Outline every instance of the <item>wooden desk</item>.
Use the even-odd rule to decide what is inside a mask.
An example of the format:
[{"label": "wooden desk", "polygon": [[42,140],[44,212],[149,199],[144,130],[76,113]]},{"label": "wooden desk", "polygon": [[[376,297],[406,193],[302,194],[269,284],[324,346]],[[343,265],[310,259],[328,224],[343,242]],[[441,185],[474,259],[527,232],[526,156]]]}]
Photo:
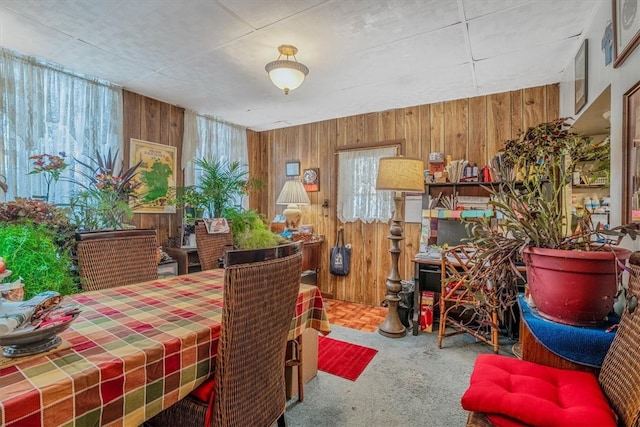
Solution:
[{"label": "wooden desk", "polygon": [[[214,368],[221,323],[224,280],[224,269],[214,269],[191,274],[74,295],[70,299],[80,304],[81,314],[60,337],[71,343],[72,348],[23,362],[0,370],[0,425],[11,427],[30,425],[63,425],[67,426],[104,425],[139,425],[185,396],[209,377]],[[295,312],[292,318],[289,339],[297,338],[309,327],[326,334],[331,331],[319,288],[302,284],[300,288]],[[269,326],[262,323],[258,312],[255,322],[257,328]]]}]

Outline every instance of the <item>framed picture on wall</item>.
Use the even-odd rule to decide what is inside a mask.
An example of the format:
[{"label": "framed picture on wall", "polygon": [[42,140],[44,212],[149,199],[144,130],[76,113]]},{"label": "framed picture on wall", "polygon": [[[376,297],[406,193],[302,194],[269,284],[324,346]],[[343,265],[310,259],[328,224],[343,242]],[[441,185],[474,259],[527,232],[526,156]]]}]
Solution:
[{"label": "framed picture on wall", "polygon": [[303,183],[304,187],[307,192],[319,192],[319,168],[311,168],[309,169],[305,169],[303,175]]},{"label": "framed picture on wall", "polygon": [[140,166],[137,170],[137,177],[142,184],[135,191],[137,198],[133,207],[135,213],[176,213],[175,205],[169,205],[171,189],[176,188],[177,152],[176,147],[131,138],[130,143],[130,165],[132,166],[140,162]]},{"label": "framed picture on wall", "polygon": [[623,109],[624,107],[623,124],[623,132],[624,154],[625,158],[624,165],[625,170],[623,188],[623,223],[637,222],[640,221],[640,80],[624,94]]},{"label": "framed picture on wall", "polygon": [[575,58],[575,73],[574,77],[575,95],[575,113],[577,114],[586,104],[587,100],[588,60],[588,39],[585,39],[582,44]]},{"label": "framed picture on wall", "polygon": [[640,42],[640,13],[638,0],[612,0],[612,6],[614,45],[614,68],[619,67]]},{"label": "framed picture on wall", "polygon": [[287,161],[285,165],[285,173],[287,177],[298,176],[300,175],[300,162],[298,161]]}]

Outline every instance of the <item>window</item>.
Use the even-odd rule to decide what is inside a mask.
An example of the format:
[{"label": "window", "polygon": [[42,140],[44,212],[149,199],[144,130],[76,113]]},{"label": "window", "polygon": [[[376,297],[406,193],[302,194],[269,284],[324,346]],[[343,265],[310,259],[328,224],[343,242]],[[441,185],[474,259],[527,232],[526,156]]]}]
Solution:
[{"label": "window", "polygon": [[[238,161],[245,166],[248,162],[248,154],[246,128],[225,122],[221,120],[200,114],[190,110],[185,110],[184,126],[185,126],[182,155],[182,168],[184,169],[185,185],[191,185],[197,182],[200,174],[193,164],[193,159],[200,158],[210,160],[217,159],[228,162]],[[242,204],[244,208],[248,208],[248,200],[246,198],[237,201],[238,206]]]},{"label": "window", "polygon": [[[83,77],[35,59],[0,48],[0,173],[6,177],[8,188],[6,194],[0,192],[0,199],[11,200],[16,197],[46,196],[47,186],[44,174],[29,174],[33,169],[33,161],[29,157],[42,154],[56,155],[61,152],[65,153],[68,166],[61,175],[71,177],[75,171],[74,157],[82,161],[95,157],[96,150],[105,154],[110,148],[114,153],[122,144],[122,89],[109,83]],[[61,179],[50,186],[49,203],[68,204],[74,185]]]},{"label": "window", "polygon": [[338,219],[342,222],[353,222],[360,220],[366,223],[377,221],[387,222],[392,218],[393,202],[393,191],[377,191],[375,187],[379,161],[380,157],[397,156],[398,148],[397,144],[392,146],[386,146],[352,149],[338,152],[338,190],[337,211]]}]

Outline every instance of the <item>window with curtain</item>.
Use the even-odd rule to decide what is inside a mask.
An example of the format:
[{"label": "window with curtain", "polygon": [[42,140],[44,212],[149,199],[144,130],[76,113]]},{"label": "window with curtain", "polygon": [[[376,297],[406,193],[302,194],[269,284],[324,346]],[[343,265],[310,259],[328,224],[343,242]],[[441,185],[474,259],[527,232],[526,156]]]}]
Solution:
[{"label": "window with curtain", "polygon": [[[220,160],[226,162],[233,162],[237,161],[248,168],[248,154],[246,128],[188,110],[185,110],[183,147],[182,154],[182,167],[184,171],[184,177],[185,185],[192,185],[198,182],[200,175],[198,169],[194,164],[194,159]],[[248,201],[246,197],[235,202],[248,209]]]},{"label": "window with curtain", "polygon": [[[122,146],[122,93],[121,88],[100,80],[87,78],[27,56],[0,48],[0,121],[2,128],[0,134],[0,172],[7,180],[7,194],[0,192],[0,199],[12,200],[16,197],[46,196],[47,190],[46,173],[28,174],[35,169],[31,157],[44,154],[57,155],[64,153],[66,162],[69,166],[60,173],[63,178],[73,176],[76,167],[83,168],[74,162],[73,158],[86,162],[88,158],[95,158],[96,151],[105,154],[110,149],[114,152]],[[49,203],[67,204],[76,186],[61,179],[50,184]]]},{"label": "window with curtain", "polygon": [[381,157],[395,156],[397,152],[397,146],[390,147],[358,149],[338,152],[338,187],[337,210],[338,219],[342,222],[354,222],[358,220],[367,223],[378,221],[388,222],[392,218],[393,202],[393,191],[377,191],[375,187],[378,169],[378,162]]}]

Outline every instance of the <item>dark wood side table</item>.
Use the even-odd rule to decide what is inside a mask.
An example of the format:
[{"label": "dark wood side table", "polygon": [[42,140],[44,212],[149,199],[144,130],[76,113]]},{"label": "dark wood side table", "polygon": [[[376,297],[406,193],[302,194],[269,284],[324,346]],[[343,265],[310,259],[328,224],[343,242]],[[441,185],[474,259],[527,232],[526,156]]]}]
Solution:
[{"label": "dark wood side table", "polygon": [[198,256],[197,248],[182,248],[168,247],[163,250],[174,259],[177,261],[178,267],[178,274],[181,275],[193,272],[200,271],[200,262]]},{"label": "dark wood side table", "polygon": [[304,242],[303,247],[302,272],[302,282],[315,285],[318,285],[318,274],[321,264],[321,258],[322,246],[324,242],[323,238],[317,240],[306,242]]}]

